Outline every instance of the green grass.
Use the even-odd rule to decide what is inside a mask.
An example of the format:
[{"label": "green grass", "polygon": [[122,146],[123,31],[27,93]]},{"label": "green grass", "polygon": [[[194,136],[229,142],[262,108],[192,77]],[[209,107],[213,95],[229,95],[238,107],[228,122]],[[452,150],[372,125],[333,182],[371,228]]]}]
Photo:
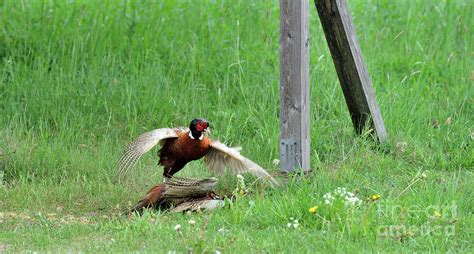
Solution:
[{"label": "green grass", "polygon": [[[472,1],[350,1],[354,22],[390,138],[389,143],[379,148],[371,141],[355,135],[313,3],[311,7],[311,163],[314,173],[307,178],[293,177],[280,188],[273,190],[251,185],[252,194],[239,199],[230,208],[190,215],[150,213],[134,218],[119,215],[119,211],[134,203],[153,185],[161,181],[161,170],[156,168],[157,157],[152,153],[145,156],[128,181],[120,184],[115,181],[114,166],[125,144],[141,133],[156,128],[188,124],[193,117],[204,117],[211,121],[214,136],[230,145],[243,145],[243,154],[274,172],[278,171],[271,161],[278,157],[279,119],[279,1],[150,1],[27,1],[2,0],[0,4],[0,153],[0,247],[0,251],[24,252],[158,252],[179,251],[240,253],[245,252],[430,252],[473,252],[474,166],[474,89],[474,10]],[[344,186],[365,201],[357,208],[341,209],[324,205],[323,194]],[[210,176],[201,162],[187,166],[179,175]],[[234,189],[236,182],[232,176],[221,177],[220,188]],[[299,221],[299,228],[286,228],[291,216]],[[377,193],[382,197],[375,202],[364,200]],[[320,207],[316,214],[309,213],[308,209],[316,205]],[[180,232],[173,230],[176,223],[184,226]],[[191,218],[198,222],[194,226],[187,223]],[[254,180],[246,176],[248,185]]]}]

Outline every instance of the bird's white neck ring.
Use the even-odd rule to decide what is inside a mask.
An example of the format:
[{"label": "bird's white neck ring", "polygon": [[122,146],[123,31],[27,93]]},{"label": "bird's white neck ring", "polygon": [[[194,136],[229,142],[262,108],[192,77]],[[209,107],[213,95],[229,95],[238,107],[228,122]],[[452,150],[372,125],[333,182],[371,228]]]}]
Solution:
[{"label": "bird's white neck ring", "polygon": [[[188,134],[190,138],[194,140],[195,138],[192,134],[191,130],[190,132],[189,130],[189,134]],[[201,132],[200,135],[198,139],[201,140],[203,139],[203,135]]]}]

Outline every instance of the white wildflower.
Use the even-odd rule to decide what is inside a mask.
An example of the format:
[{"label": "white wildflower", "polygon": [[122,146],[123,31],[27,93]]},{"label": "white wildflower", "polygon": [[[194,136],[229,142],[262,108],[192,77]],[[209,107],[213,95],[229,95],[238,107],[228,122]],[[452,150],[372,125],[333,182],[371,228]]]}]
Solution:
[{"label": "white wildflower", "polygon": [[337,187],[334,191],[327,193],[323,195],[324,203],[327,205],[332,205],[333,203],[336,199],[341,200],[345,206],[354,206],[360,204],[361,200],[357,197],[356,197],[355,193],[347,191],[348,190],[344,187]]},{"label": "white wildflower", "polygon": [[272,162],[274,166],[278,166],[280,164],[280,160],[278,159],[274,159]]},{"label": "white wildflower", "polygon": [[223,235],[227,233],[229,230],[224,227],[221,228],[217,230],[219,231],[217,231],[218,233]]},{"label": "white wildflower", "polygon": [[290,222],[287,223],[287,227],[290,228],[292,227],[296,229],[297,227],[298,229],[299,224],[298,220],[297,220],[292,217],[290,217]]},{"label": "white wildflower", "polygon": [[196,224],[196,221],[192,219],[187,222],[192,225]]},{"label": "white wildflower", "polygon": [[327,200],[331,199],[335,199],[334,198],[331,194],[332,193],[327,193],[323,195],[323,198]]},{"label": "white wildflower", "polygon": [[359,204],[360,203],[360,199],[354,196],[352,197],[346,196],[344,204],[346,206],[354,206]]},{"label": "white wildflower", "polygon": [[238,174],[235,176],[240,180],[244,180],[244,177],[242,175]]},{"label": "white wildflower", "polygon": [[180,231],[180,230],[182,226],[179,224],[177,224],[174,228],[174,230],[179,231]]},{"label": "white wildflower", "polygon": [[427,178],[427,175],[428,171],[424,171],[421,175],[421,178]]}]

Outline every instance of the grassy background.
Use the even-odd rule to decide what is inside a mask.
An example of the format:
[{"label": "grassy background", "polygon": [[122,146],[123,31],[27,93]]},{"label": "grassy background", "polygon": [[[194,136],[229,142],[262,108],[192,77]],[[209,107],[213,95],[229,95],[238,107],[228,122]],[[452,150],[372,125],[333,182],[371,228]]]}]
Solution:
[{"label": "grassy background", "polygon": [[[115,251],[184,252],[190,249],[199,252],[245,252],[394,251],[473,251],[474,205],[473,151],[474,13],[472,1],[349,1],[359,38],[391,141],[380,150],[371,142],[355,136],[314,6],[311,2],[311,80],[312,166],[315,173],[306,179],[292,178],[280,189],[263,191],[262,186],[251,185],[252,194],[241,198],[230,208],[208,213],[185,215],[151,213],[134,219],[120,216],[119,211],[138,200],[153,184],[161,181],[161,169],[156,169],[156,157],[152,152],[145,157],[126,183],[115,183],[114,166],[125,144],[134,137],[150,129],[187,124],[195,116],[208,118],[213,126],[213,135],[228,144],[244,146],[243,154],[275,172],[272,160],[278,157],[279,119],[279,7],[277,1],[175,1],[24,1],[2,0],[0,4],[0,153],[0,251],[67,251],[106,252]],[[364,199],[375,193],[382,195],[378,202],[365,202],[357,209],[332,210],[323,204],[322,195],[338,187],[345,187]],[[208,176],[203,163],[193,163],[179,175]],[[380,231],[390,225],[403,226],[407,229],[385,236]],[[221,179],[221,188],[234,188],[235,180],[229,176]],[[286,227],[290,217],[300,220],[298,229]],[[321,206],[316,216],[307,211],[314,205]],[[174,230],[175,224],[183,224],[181,233]],[[442,233],[453,226],[455,234]],[[186,222],[191,218],[198,222],[193,226]],[[426,170],[427,178],[419,177]]]}]

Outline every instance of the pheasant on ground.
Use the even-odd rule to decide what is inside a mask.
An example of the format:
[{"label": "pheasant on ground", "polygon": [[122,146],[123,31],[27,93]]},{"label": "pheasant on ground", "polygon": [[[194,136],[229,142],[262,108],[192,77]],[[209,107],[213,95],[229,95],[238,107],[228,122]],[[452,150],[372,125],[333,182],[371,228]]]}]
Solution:
[{"label": "pheasant on ground", "polygon": [[166,128],[156,129],[143,134],[129,144],[127,149],[121,158],[118,164],[118,174],[121,178],[134,166],[141,156],[160,143],[162,146],[158,153],[159,158],[159,164],[164,167],[163,177],[165,182],[184,167],[189,162],[203,158],[209,169],[217,174],[223,174],[225,170],[229,170],[235,174],[239,174],[249,172],[257,177],[265,179],[276,185],[279,183],[264,169],[254,162],[240,154],[240,148],[231,148],[216,140],[212,140],[207,136],[210,131],[210,126],[208,120],[201,118],[196,118],[191,121],[189,128]]},{"label": "pheasant on ground", "polygon": [[169,179],[166,183],[162,183],[152,187],[148,192],[128,213],[142,213],[144,209],[153,208],[161,210],[174,212],[195,211],[203,209],[210,210],[225,206],[224,197],[221,197],[214,192],[218,179],[217,178],[193,179],[183,179],[175,177]]}]

